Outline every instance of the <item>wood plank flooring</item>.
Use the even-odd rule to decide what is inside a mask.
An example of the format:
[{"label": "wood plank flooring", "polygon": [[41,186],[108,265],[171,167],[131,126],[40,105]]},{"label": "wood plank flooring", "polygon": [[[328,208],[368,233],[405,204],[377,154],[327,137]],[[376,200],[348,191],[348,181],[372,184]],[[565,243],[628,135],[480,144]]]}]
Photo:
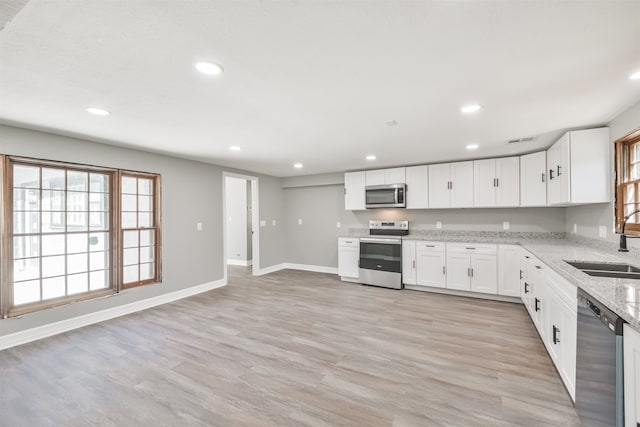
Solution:
[{"label": "wood plank flooring", "polygon": [[228,287],[0,352],[0,426],[406,426],[579,426],[575,410],[522,305],[410,291],[397,291],[339,282],[334,275],[287,270],[254,278],[242,267],[231,267]]}]

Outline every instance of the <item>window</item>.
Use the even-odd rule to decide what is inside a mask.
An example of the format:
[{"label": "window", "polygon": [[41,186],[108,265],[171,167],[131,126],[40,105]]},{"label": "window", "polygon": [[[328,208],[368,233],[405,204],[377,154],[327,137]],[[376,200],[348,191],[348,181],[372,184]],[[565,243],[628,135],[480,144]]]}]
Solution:
[{"label": "window", "polygon": [[622,232],[622,228],[625,217],[629,216],[625,229],[625,234],[631,234],[640,235],[640,214],[630,215],[634,212],[640,209],[640,130],[636,130],[628,135],[616,141],[616,201],[615,205],[616,227],[618,233]]},{"label": "window", "polygon": [[137,174],[108,169],[18,158],[5,157],[2,163],[3,195],[3,247],[0,307],[3,316],[14,316],[75,301],[111,294],[128,287],[157,282],[160,277],[158,257],[159,227],[157,203],[159,176],[150,174]]}]

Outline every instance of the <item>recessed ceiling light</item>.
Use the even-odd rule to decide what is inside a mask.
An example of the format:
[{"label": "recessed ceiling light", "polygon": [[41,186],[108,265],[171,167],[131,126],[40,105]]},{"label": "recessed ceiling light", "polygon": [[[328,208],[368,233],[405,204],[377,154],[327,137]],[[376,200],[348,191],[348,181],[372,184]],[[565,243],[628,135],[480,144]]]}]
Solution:
[{"label": "recessed ceiling light", "polygon": [[95,115],[106,116],[110,114],[110,112],[106,110],[99,108],[93,107],[87,108],[87,110],[90,113]]},{"label": "recessed ceiling light", "polygon": [[241,147],[237,146],[231,146],[228,148],[232,151],[241,151]]},{"label": "recessed ceiling light", "polygon": [[640,80],[640,71],[637,71],[629,76],[629,79],[632,80]]},{"label": "recessed ceiling light", "polygon": [[294,168],[299,169],[303,168],[303,164],[301,163],[296,163],[292,166],[294,166]]},{"label": "recessed ceiling light", "polygon": [[470,104],[472,105],[467,105],[461,108],[461,112],[466,113],[471,113],[479,111],[481,108],[481,106],[477,104]]},{"label": "recessed ceiling light", "polygon": [[475,150],[479,148],[479,145],[477,144],[469,144],[464,147],[468,150]]},{"label": "recessed ceiling light", "polygon": [[376,160],[377,157],[374,155],[367,155],[366,158],[366,160],[371,161]]},{"label": "recessed ceiling light", "polygon": [[195,64],[196,69],[204,74],[211,75],[219,75],[223,72],[223,68],[219,65],[214,63],[206,62],[199,62]]}]

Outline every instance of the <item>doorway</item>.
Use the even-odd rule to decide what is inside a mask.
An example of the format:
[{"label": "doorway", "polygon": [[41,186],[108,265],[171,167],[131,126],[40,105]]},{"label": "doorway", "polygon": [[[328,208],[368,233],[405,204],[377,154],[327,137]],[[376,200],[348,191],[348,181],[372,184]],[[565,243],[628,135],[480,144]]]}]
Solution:
[{"label": "doorway", "polygon": [[225,281],[227,277],[227,265],[251,266],[252,275],[257,275],[259,268],[259,250],[258,177],[237,174],[228,172],[223,172],[223,211],[224,249],[223,253],[224,273]]}]

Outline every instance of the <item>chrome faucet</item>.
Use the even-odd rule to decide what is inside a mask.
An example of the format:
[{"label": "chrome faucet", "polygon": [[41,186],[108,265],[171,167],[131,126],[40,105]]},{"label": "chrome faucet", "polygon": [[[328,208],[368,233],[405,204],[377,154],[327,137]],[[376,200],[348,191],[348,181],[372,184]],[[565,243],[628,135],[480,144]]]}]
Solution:
[{"label": "chrome faucet", "polygon": [[618,250],[620,252],[629,252],[628,248],[627,247],[627,238],[630,237],[640,237],[640,236],[627,236],[623,233],[625,233],[625,229],[627,222],[631,216],[640,213],[640,209],[637,210],[624,217],[622,224],[620,239],[620,246]]}]

